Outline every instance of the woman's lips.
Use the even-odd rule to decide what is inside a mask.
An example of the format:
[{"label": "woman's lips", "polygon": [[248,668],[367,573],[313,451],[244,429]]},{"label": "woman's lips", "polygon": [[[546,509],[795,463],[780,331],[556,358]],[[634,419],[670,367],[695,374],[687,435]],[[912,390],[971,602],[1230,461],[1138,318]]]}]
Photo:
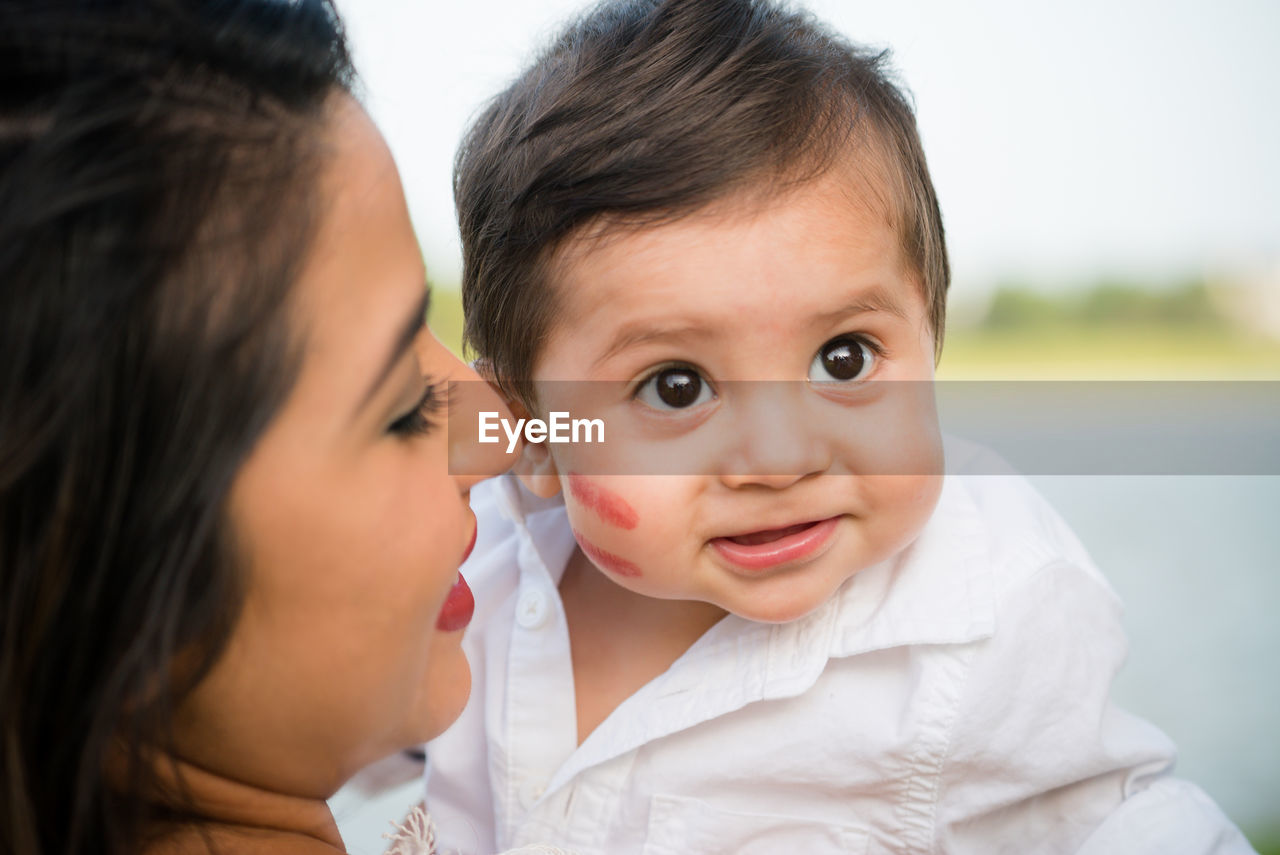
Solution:
[{"label": "woman's lips", "polygon": [[475,603],[472,592],[463,576],[459,572],[458,579],[450,590],[438,616],[436,624],[437,631],[452,632],[464,629],[469,623],[473,615]]},{"label": "woman's lips", "polygon": [[735,569],[752,573],[760,572],[810,557],[830,540],[839,520],[839,515],[822,520],[797,524],[779,529],[756,531],[730,537],[720,537],[712,539],[711,544]]},{"label": "woman's lips", "polygon": [[[457,579],[447,596],[437,620],[436,626],[438,630],[448,632],[460,630],[468,625],[474,613],[474,596],[460,570]],[[459,563],[465,562],[473,550],[476,543],[478,528],[473,525],[473,531]]]}]

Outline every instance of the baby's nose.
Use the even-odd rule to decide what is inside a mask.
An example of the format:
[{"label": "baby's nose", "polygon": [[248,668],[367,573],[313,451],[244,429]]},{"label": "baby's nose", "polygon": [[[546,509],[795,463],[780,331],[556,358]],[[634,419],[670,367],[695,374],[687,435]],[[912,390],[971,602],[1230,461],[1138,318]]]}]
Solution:
[{"label": "baby's nose", "polygon": [[727,486],[741,487],[752,483],[780,490],[809,475],[826,472],[831,463],[829,444],[805,403],[805,388],[803,384],[786,381],[744,382],[735,384],[733,406],[738,412],[733,422],[735,436],[727,445],[728,452],[719,477]]}]

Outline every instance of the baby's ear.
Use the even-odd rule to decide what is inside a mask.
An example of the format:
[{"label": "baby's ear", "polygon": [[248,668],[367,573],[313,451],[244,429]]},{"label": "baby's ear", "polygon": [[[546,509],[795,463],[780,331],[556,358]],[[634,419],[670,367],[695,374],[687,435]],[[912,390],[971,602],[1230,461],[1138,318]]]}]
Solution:
[{"label": "baby's ear", "polygon": [[[557,467],[546,442],[533,443],[522,440],[518,458],[511,470],[528,490],[541,498],[549,498],[561,491]],[[508,405],[516,419],[528,419],[532,416],[519,401],[511,400]]]}]

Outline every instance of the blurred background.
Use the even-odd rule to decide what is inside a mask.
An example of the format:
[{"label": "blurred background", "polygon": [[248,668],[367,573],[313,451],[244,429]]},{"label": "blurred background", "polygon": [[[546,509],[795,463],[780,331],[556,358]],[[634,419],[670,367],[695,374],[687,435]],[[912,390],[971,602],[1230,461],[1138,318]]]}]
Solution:
[{"label": "blurred background", "polygon": [[[944,214],[954,274],[941,379],[1280,380],[1280,5],[1271,0],[1029,2],[916,0],[808,0],[803,6],[858,43],[892,48],[893,64],[911,94]],[[1032,478],[1073,525],[1126,603],[1132,654],[1115,687],[1118,702],[1163,727],[1180,746],[1179,773],[1206,788],[1263,853],[1280,853],[1280,690],[1276,662],[1280,657],[1280,528],[1280,478],[1273,476],[1037,476]],[[460,348],[459,251],[449,185],[454,150],[470,117],[524,65],[562,21],[584,7],[578,0],[473,0],[464,4],[415,0],[337,0],[349,26],[367,105],[397,157],[434,291],[432,325],[449,346]],[[415,799],[412,781],[393,792],[376,776],[343,792],[333,804],[353,852],[382,850],[378,834]]]}]

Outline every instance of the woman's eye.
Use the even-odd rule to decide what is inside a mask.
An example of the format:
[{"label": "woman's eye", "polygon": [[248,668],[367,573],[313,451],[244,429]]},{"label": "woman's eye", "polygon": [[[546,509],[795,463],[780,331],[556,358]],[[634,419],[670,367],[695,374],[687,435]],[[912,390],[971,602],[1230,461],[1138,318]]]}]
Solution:
[{"label": "woman's eye", "polygon": [[863,340],[849,336],[843,336],[832,340],[823,345],[815,356],[809,370],[809,380],[816,382],[848,382],[865,378],[874,366],[876,355],[873,349]]},{"label": "woman's eye", "polygon": [[634,396],[643,403],[658,410],[673,410],[684,409],[704,403],[712,399],[711,389],[694,368],[672,367],[656,372],[643,382]]},{"label": "woman's eye", "polygon": [[446,382],[434,382],[429,379],[423,395],[411,410],[394,421],[388,428],[388,433],[403,438],[426,435],[437,425],[437,416],[444,408],[447,395]]}]

